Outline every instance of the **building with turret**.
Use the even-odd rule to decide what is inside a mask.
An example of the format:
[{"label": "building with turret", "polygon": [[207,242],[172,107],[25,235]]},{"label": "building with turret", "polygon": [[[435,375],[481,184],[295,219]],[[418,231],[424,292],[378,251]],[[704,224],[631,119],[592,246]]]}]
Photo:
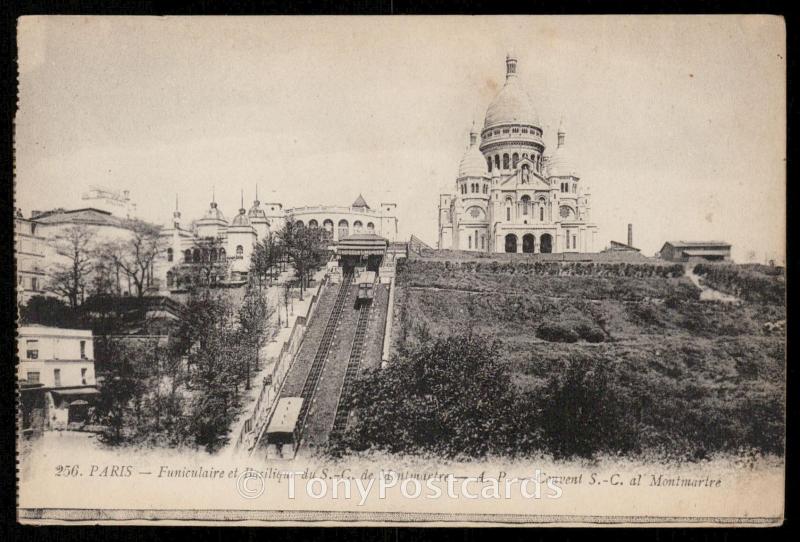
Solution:
[{"label": "building with turret", "polygon": [[582,179],[568,150],[566,129],[562,121],[557,134],[557,148],[550,154],[545,146],[542,124],[529,96],[518,80],[516,55],[510,52],[506,59],[506,78],[504,86],[488,107],[480,135],[473,127],[468,147],[459,165],[454,193],[441,194],[439,200],[438,248],[484,252],[533,253],[574,252],[593,252],[597,227],[591,221],[591,196],[589,188]]}]

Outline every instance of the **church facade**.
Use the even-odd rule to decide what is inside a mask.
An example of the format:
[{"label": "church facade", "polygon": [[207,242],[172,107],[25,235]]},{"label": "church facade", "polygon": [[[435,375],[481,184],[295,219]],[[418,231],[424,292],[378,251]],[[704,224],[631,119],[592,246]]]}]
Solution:
[{"label": "church facade", "polygon": [[566,143],[566,131],[562,123],[557,134],[557,148],[551,153],[546,149],[542,124],[528,95],[517,79],[517,57],[511,53],[506,57],[506,78],[504,86],[488,107],[480,136],[474,129],[470,135],[469,147],[460,162],[455,193],[441,194],[439,198],[438,248],[481,252],[536,253],[593,252],[597,227],[591,221],[591,194],[570,157]]}]

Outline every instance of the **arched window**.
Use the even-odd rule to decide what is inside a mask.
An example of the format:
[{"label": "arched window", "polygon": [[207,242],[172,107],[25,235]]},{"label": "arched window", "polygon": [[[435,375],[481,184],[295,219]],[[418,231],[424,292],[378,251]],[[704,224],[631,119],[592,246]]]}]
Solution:
[{"label": "arched window", "polygon": [[354,233],[361,233],[363,228],[363,224],[361,221],[357,220],[353,223]]},{"label": "arched window", "polygon": [[338,224],[338,237],[340,240],[345,237],[349,236],[349,224],[347,220],[341,219]]},{"label": "arched window", "polygon": [[496,169],[500,169],[500,158],[499,154],[497,155],[495,155],[494,159],[495,163],[495,167]]},{"label": "arched window", "polygon": [[184,262],[186,263],[190,263],[192,260],[192,252],[190,249],[186,249],[184,253]]},{"label": "arched window", "polygon": [[483,187],[483,192],[484,194],[488,194],[488,184],[484,184]]},{"label": "arched window", "polygon": [[544,206],[542,205],[539,210],[540,210],[540,218],[539,218],[542,223],[544,220]]},{"label": "arched window", "polygon": [[212,248],[210,253],[211,261],[212,262],[216,262],[218,257],[217,252],[218,251],[214,248]]},{"label": "arched window", "polygon": [[528,154],[527,153],[523,153],[523,155],[522,155],[524,159],[527,159],[528,158]]},{"label": "arched window", "polygon": [[166,275],[167,285],[170,289],[174,286],[174,276],[172,272],[173,271],[168,271]]},{"label": "arched window", "polygon": [[220,248],[219,251],[219,260],[223,262],[227,261],[226,260],[226,252],[224,248]]},{"label": "arched window", "polygon": [[239,258],[243,257],[243,246],[241,245],[237,245],[236,248],[236,257]]},{"label": "arched window", "polygon": [[200,249],[196,248],[195,248],[192,253],[193,261],[198,264],[201,260],[201,253]]},{"label": "arched window", "polygon": [[528,215],[529,213],[529,209],[531,201],[529,196],[526,195],[521,198],[523,215]]},{"label": "arched window", "polygon": [[519,157],[518,153],[514,153],[512,156],[512,167],[515,168],[516,168],[519,161]]},{"label": "arched window", "polygon": [[313,219],[308,222],[309,229],[310,228],[318,228],[318,224],[317,220]]},{"label": "arched window", "polygon": [[509,155],[506,153],[507,154],[503,154],[503,169],[509,169]]},{"label": "arched window", "polygon": [[370,222],[368,222],[367,225],[367,232],[370,233],[374,233],[375,229],[374,223]]},{"label": "arched window", "polygon": [[471,249],[472,249],[472,239],[471,234],[468,238],[468,248]]},{"label": "arched window", "polygon": [[168,248],[167,251],[167,260],[170,262],[174,261],[173,260],[173,250],[172,248]]},{"label": "arched window", "polygon": [[333,221],[329,219],[325,219],[323,223],[323,228],[328,232],[332,234],[333,232]]},{"label": "arched window", "polygon": [[296,226],[300,227],[304,227],[304,224],[302,220],[297,220],[296,222]]},{"label": "arched window", "polygon": [[491,157],[487,157],[487,161],[488,171],[491,172],[492,170],[492,161]]}]

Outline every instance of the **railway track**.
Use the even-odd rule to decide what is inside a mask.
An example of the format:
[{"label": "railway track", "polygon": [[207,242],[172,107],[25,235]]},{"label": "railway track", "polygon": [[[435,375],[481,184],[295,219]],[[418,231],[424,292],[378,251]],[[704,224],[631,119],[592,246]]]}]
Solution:
[{"label": "railway track", "polygon": [[359,317],[342,386],[330,435],[341,434],[346,427],[350,411],[348,405],[353,383],[358,373],[360,363],[363,355],[367,330],[372,304],[371,303],[360,306]]},{"label": "railway track", "polygon": [[295,432],[295,442],[300,442],[305,426],[308,413],[318,385],[327,358],[332,344],[334,335],[339,323],[348,295],[349,287],[352,281],[352,273],[344,276],[338,292],[336,300],[330,314],[322,337],[310,369],[301,392],[303,402],[298,417],[297,428]]}]

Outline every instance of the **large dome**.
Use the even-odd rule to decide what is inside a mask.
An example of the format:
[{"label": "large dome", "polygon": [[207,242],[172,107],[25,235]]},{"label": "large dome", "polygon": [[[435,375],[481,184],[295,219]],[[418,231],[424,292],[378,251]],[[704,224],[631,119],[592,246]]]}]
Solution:
[{"label": "large dome", "polygon": [[486,160],[476,144],[476,134],[472,132],[470,146],[463,156],[459,165],[458,178],[471,177],[484,177],[488,176],[488,172]]},{"label": "large dome", "polygon": [[501,90],[488,107],[484,124],[484,129],[503,124],[522,124],[540,127],[539,118],[530,98],[518,80],[516,72],[516,58],[510,55],[506,59],[507,68],[506,82]]}]

